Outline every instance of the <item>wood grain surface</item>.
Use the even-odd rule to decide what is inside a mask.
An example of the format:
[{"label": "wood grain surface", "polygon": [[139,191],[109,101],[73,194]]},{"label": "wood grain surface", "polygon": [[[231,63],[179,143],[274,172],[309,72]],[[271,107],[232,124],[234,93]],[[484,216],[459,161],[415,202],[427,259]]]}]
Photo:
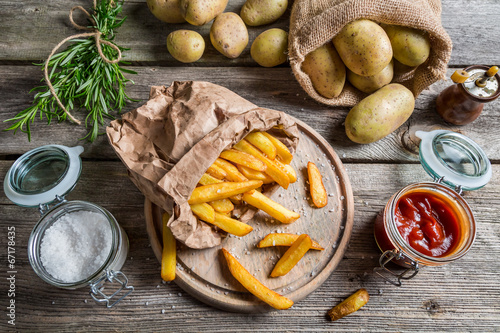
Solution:
[{"label": "wood grain surface", "polygon": [[[37,119],[31,143],[20,133],[0,132],[0,188],[7,171],[17,157],[30,149],[49,143],[85,146],[81,181],[67,199],[92,201],[108,209],[125,229],[130,239],[129,257],[123,269],[135,289],[134,293],[117,307],[109,310],[93,303],[86,288],[72,291],[58,289],[42,282],[29,266],[26,249],[30,232],[39,217],[38,210],[16,206],[0,193],[0,282],[0,332],[333,332],[500,332],[500,290],[498,260],[500,256],[500,133],[499,100],[486,104],[483,113],[475,122],[461,127],[451,126],[440,119],[434,108],[436,96],[451,83],[447,80],[432,85],[417,98],[415,111],[407,122],[387,138],[366,146],[350,143],[345,134],[343,123],[349,109],[329,107],[316,103],[303,92],[286,64],[273,68],[260,68],[251,60],[248,46],[240,58],[229,60],[215,51],[208,41],[208,25],[200,28],[183,25],[168,25],[157,20],[149,13],[144,0],[125,2],[128,19],[116,39],[132,49],[124,54],[138,74],[132,78],[137,83],[127,89],[131,96],[142,101],[128,105],[125,111],[138,107],[147,99],[150,85],[168,84],[175,80],[205,80],[227,87],[257,105],[284,111],[313,127],[339,155],[351,181],[355,210],[351,239],[342,260],[328,279],[314,292],[288,310],[254,314],[241,314],[222,311],[196,300],[174,283],[162,283],[159,264],[155,257],[145,226],[144,198],[128,178],[126,170],[102,136],[92,145],[79,140],[86,129],[66,123],[47,125]],[[493,178],[482,190],[464,193],[478,220],[477,237],[471,251],[463,258],[448,265],[422,269],[415,278],[399,288],[389,285],[371,272],[378,264],[379,251],[373,238],[373,220],[392,194],[411,182],[430,179],[418,163],[418,142],[413,135],[417,129],[447,128],[466,134],[483,147],[493,164]],[[31,64],[44,59],[57,42],[76,32],[69,24],[67,17],[70,7],[78,5],[90,6],[90,1],[22,1],[2,0],[0,4],[0,121],[6,120],[31,104],[32,98],[28,91],[40,83],[42,71]],[[500,52],[500,0],[442,0],[442,21],[454,44],[447,77],[456,69],[476,64],[500,64]],[[186,65],[173,61],[164,46],[168,32],[182,28],[191,28],[203,33],[208,48],[199,63]],[[357,312],[333,323],[327,319],[326,312],[360,287],[366,288],[371,296],[367,305]],[[15,284],[15,326],[8,324],[9,285],[7,269],[8,251],[7,227],[15,228]],[[288,10],[284,17],[270,26],[248,29],[252,39],[262,30],[272,27],[288,28]],[[238,12],[244,0],[229,2],[228,10]]]},{"label": "wood grain surface", "polygon": [[[298,212],[301,216],[298,220],[290,224],[283,224],[260,211],[248,222],[254,229],[251,233],[243,237],[228,235],[218,247],[202,250],[191,249],[180,245],[177,252],[178,263],[175,282],[183,289],[196,298],[208,304],[227,311],[248,313],[273,311],[273,309],[247,292],[231,275],[221,254],[221,248],[225,248],[233,254],[242,265],[267,287],[296,302],[300,301],[316,289],[329,277],[344,255],[352,231],[354,211],[354,205],[351,186],[341,160],[325,140],[316,132],[304,123],[296,121],[300,132],[298,145],[291,164],[297,174],[297,181],[291,184],[286,190],[280,187],[272,196],[273,200],[287,208]],[[257,248],[256,244],[270,233],[282,233],[307,234],[325,249],[321,251],[309,251],[287,275],[272,279],[269,275],[277,261],[287,251],[284,247]],[[162,210],[146,199],[145,207],[146,223],[155,257],[161,262],[162,244]],[[324,186],[328,194],[328,204],[319,210],[311,202],[306,165],[309,161],[314,162],[318,167],[323,177]]]}]

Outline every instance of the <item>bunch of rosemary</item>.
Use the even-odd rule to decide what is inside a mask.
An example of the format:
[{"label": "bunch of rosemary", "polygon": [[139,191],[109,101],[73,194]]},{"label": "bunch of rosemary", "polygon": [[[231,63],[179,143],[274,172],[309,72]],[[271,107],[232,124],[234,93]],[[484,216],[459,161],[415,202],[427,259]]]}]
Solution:
[{"label": "bunch of rosemary", "polygon": [[[100,56],[96,42],[96,37],[92,36],[86,39],[71,39],[72,44],[65,50],[54,55],[47,63],[49,68],[48,76],[56,94],[67,110],[82,109],[86,111],[85,124],[88,132],[85,138],[92,143],[100,133],[99,129],[104,123],[105,118],[111,119],[115,118],[109,113],[115,110],[119,113],[128,101],[135,101],[126,94],[125,89],[128,82],[134,83],[125,77],[124,73],[137,74],[120,66],[130,64],[122,61],[115,63],[108,62]],[[36,92],[33,103],[30,107],[20,112],[14,117],[4,121],[13,123],[10,127],[4,130],[22,131],[28,135],[28,140],[31,140],[31,126],[38,114],[41,120],[45,117],[49,125],[53,119],[60,122],[67,119],[67,114],[60,106],[47,85],[34,88],[30,92]],[[101,0],[95,4],[90,16],[88,28],[100,32],[100,40],[111,42],[115,39],[115,30],[124,23],[126,17],[119,19],[118,16],[122,10],[123,1]],[[101,49],[104,56],[108,59],[117,59],[118,51],[108,44],[101,43]],[[37,64],[44,70],[46,64]],[[117,46],[121,52],[127,49]]]}]

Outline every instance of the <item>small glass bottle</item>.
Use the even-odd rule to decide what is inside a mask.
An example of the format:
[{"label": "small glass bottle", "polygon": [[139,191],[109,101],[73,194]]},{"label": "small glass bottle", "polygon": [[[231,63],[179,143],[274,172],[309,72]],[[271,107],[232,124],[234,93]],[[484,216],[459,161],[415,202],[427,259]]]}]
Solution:
[{"label": "small glass bottle", "polygon": [[[374,271],[395,285],[400,286],[402,279],[411,279],[417,274],[421,266],[438,266],[452,262],[464,256],[470,249],[474,241],[476,233],[476,222],[472,210],[466,201],[461,195],[463,190],[473,190],[483,187],[492,177],[491,165],[484,152],[475,142],[460,134],[450,131],[439,130],[430,132],[417,131],[416,135],[421,139],[419,156],[424,169],[437,181],[433,182],[420,182],[406,186],[391,197],[383,210],[377,217],[375,222],[374,231],[376,242],[382,253],[379,261],[380,267],[375,268]],[[401,198],[412,193],[423,193],[429,197],[433,197],[446,205],[455,216],[458,228],[458,239],[454,239],[454,244],[447,253],[441,256],[435,256],[427,255],[416,250],[404,239],[397,227],[396,210]],[[385,267],[391,261],[405,268],[402,273],[397,273]],[[386,278],[387,274],[395,276],[397,280]]]},{"label": "small glass bottle", "polygon": [[447,88],[439,94],[436,100],[436,109],[439,115],[447,122],[457,125],[464,125],[472,122],[479,116],[483,109],[485,103],[491,102],[500,96],[500,78],[497,66],[489,67],[480,65],[468,66],[463,70],[458,70],[450,77],[455,84]]},{"label": "small glass bottle", "polygon": [[[83,201],[68,201],[63,198],[74,188],[80,177],[82,166],[80,155],[83,151],[83,147],[76,147],[70,148],[58,145],[47,145],[32,150],[22,155],[12,166],[7,173],[4,182],[4,192],[9,199],[18,205],[26,207],[38,207],[42,216],[32,231],[29,239],[28,254],[30,263],[36,274],[44,281],[54,286],[65,289],[76,289],[90,285],[90,294],[95,301],[105,303],[108,308],[113,306],[126,296],[133,291],[133,287],[128,285],[128,279],[120,270],[125,262],[129,247],[128,238],[125,232],[110,212],[95,204]],[[82,211],[95,213],[104,224],[110,238],[105,240],[110,244],[108,252],[99,254],[106,260],[95,271],[77,281],[68,282],[56,278],[49,273],[44,266],[41,259],[40,250],[46,231],[65,215]],[[120,285],[111,295],[104,294],[103,288],[106,281]]]}]

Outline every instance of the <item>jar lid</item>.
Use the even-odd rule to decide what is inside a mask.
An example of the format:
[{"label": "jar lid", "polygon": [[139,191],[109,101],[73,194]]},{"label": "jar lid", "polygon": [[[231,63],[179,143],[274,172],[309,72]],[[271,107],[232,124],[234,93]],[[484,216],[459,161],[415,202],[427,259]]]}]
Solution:
[{"label": "jar lid", "polygon": [[[477,65],[467,67],[465,70],[469,76],[462,84],[465,90],[470,94],[480,100],[484,100],[484,102],[494,99],[498,97],[500,93],[500,76],[496,72],[492,75],[486,74],[489,72],[489,68],[487,66]],[[477,81],[481,79],[483,80],[483,84],[478,84]]]},{"label": "jar lid", "polygon": [[4,191],[7,197],[13,202],[18,205],[28,207],[32,207],[53,202],[57,196],[63,197],[73,189],[79,179],[82,167],[82,163],[79,155],[84,151],[83,147],[79,146],[71,148],[60,145],[45,145],[29,151],[16,160],[7,173],[4,182]]},{"label": "jar lid", "polygon": [[427,173],[437,180],[442,178],[442,182],[448,185],[456,187],[460,187],[464,190],[473,190],[478,189],[486,185],[492,177],[492,173],[491,164],[484,151],[471,139],[461,134],[452,131],[444,130],[435,130],[430,132],[417,131],[415,135],[421,139],[419,154],[420,161]]}]

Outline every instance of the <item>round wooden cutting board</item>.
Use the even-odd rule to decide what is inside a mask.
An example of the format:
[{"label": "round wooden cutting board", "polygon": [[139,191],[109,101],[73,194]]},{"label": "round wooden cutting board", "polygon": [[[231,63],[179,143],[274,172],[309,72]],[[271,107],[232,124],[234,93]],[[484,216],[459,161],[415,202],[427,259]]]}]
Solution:
[{"label": "round wooden cutting board", "polygon": [[[298,179],[286,190],[280,187],[271,198],[286,207],[299,213],[301,217],[292,224],[282,224],[263,212],[258,212],[249,223],[255,229],[244,237],[229,236],[223,240],[221,246],[202,250],[191,249],[182,245],[178,247],[177,258],[176,283],[189,294],[203,302],[224,310],[236,312],[266,312],[274,309],[247,292],[231,275],[220,250],[223,246],[232,253],[246,269],[266,286],[296,302],[301,300],[316,289],[330,276],[341,260],[350,238],[353,224],[354,208],[353,194],[347,174],[340,159],[328,143],[316,132],[303,122],[296,120],[300,133],[298,147],[291,164],[297,172]],[[310,250],[287,275],[270,279],[269,275],[278,259],[286,252],[286,247],[256,248],[257,243],[268,234],[275,232],[301,234],[306,233],[323,247],[324,251]],[[153,250],[158,260],[161,261],[162,245],[162,209],[153,204],[146,198],[145,211],[147,230]],[[307,179],[307,164],[311,160],[320,170],[328,196],[328,205],[322,208],[312,206]]]}]

